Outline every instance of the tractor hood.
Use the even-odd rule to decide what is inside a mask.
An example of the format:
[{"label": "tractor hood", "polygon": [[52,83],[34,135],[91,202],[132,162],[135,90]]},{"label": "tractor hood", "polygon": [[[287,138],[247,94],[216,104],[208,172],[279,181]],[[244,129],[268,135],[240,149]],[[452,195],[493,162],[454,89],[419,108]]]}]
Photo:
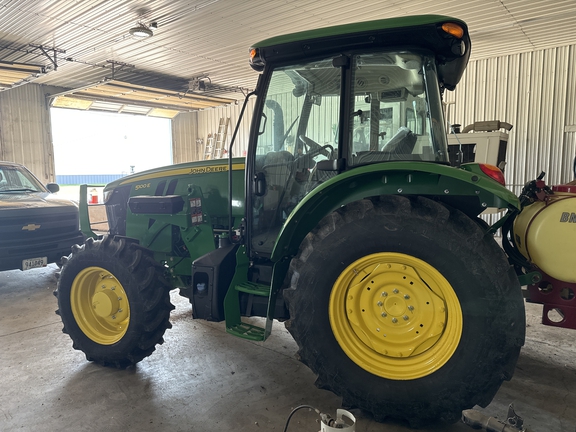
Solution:
[{"label": "tractor hood", "polygon": [[[144,171],[121,178],[106,185],[104,192],[110,191],[120,186],[154,180],[177,176],[196,176],[202,174],[210,174],[228,171],[228,159],[218,159],[216,160],[211,160],[183,163],[156,168]],[[233,170],[244,170],[245,158],[232,158]]]}]

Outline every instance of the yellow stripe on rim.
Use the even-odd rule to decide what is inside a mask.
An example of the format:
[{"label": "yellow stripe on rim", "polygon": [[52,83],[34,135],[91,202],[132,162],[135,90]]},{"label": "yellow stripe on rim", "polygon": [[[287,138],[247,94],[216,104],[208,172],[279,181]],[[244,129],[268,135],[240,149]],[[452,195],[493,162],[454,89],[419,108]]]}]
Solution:
[{"label": "yellow stripe on rim", "polygon": [[128,328],[130,319],[130,309],[127,295],[122,285],[110,272],[100,267],[87,267],[77,274],[71,286],[70,298],[72,313],[81,331],[94,342],[103,345],[111,345],[121,340]]},{"label": "yellow stripe on rim", "polygon": [[409,255],[398,253],[385,252],[368,255],[354,262],[343,271],[334,284],[329,301],[329,317],[332,330],[339,344],[348,357],[361,368],[380,377],[397,380],[417,379],[428,375],[439,369],[451,358],[459,344],[463,326],[463,316],[458,298],[452,287],[439,271],[424,261]]}]

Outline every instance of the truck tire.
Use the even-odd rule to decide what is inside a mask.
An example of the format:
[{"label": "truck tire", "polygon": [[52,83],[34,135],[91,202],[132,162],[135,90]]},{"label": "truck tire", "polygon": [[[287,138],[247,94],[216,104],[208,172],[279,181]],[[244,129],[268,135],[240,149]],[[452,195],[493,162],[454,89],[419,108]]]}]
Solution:
[{"label": "truck tire", "polygon": [[477,223],[459,211],[422,197],[383,196],[379,198],[351,203],[325,217],[304,240],[296,257],[292,260],[289,274],[290,286],[283,292],[292,318],[285,324],[299,346],[298,357],[318,375],[317,385],[343,397],[343,406],[359,408],[372,413],[378,422],[387,417],[407,420],[414,428],[436,421],[454,422],[460,419],[462,409],[488,405],[503,381],[511,379],[525,335],[524,304],[519,283],[503,252],[491,236],[485,235]]},{"label": "truck tire", "polygon": [[169,316],[174,306],[170,303],[169,286],[162,275],[162,267],[154,260],[150,251],[127,239],[107,236],[100,240],[87,239],[84,245],[73,247],[72,253],[64,262],[55,294],[58,299],[58,311],[64,326],[62,331],[71,337],[74,348],[84,352],[87,360],[107,366],[124,368],[135,364],[151,354],[157,344],[162,344],[165,330],[171,327]]}]

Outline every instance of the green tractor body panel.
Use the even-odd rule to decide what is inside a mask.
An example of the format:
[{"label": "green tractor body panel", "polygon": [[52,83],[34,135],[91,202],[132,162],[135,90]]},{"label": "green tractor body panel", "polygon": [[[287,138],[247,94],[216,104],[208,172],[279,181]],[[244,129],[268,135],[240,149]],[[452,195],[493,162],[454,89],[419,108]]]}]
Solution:
[{"label": "green tractor body panel", "polygon": [[364,166],[345,172],[325,182],[302,200],[286,221],[278,237],[272,256],[273,262],[295,254],[301,241],[318,223],[323,217],[345,204],[365,198],[394,194],[430,197],[449,204],[472,216],[476,216],[489,207],[501,209],[520,209],[519,199],[506,188],[489,177],[478,168],[478,164],[472,164],[466,169],[460,169],[448,166],[424,162],[402,162],[398,161]]},{"label": "green tractor body panel", "polygon": [[[111,233],[139,240],[140,245],[152,250],[156,260],[167,263],[173,275],[190,275],[192,263],[195,259],[215,249],[218,241],[215,235],[228,231],[228,161],[224,159],[186,163],[145,171],[119,179],[107,185],[104,191]],[[232,164],[234,187],[232,191],[233,224],[238,225],[245,212],[244,205],[244,158],[235,158]],[[91,231],[85,221],[81,221],[83,230],[88,236]]]},{"label": "green tractor body panel", "polygon": [[80,185],[79,198],[79,217],[80,231],[88,238],[97,239],[99,235],[92,230],[91,222],[89,214],[88,199],[88,189],[89,185],[85,184]]}]

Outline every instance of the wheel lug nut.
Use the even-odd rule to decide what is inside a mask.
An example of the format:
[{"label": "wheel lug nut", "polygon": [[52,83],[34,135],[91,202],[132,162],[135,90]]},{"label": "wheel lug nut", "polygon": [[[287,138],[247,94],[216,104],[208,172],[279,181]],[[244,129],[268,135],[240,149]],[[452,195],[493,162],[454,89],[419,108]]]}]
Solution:
[{"label": "wheel lug nut", "polygon": [[118,310],[118,314],[119,313],[123,312],[123,309],[119,308]]},{"label": "wheel lug nut", "polygon": [[397,318],[392,318],[392,323],[397,323],[398,322]]},{"label": "wheel lug nut", "polygon": [[381,306],[384,304],[380,301],[378,301],[377,304],[377,306]]},{"label": "wheel lug nut", "polygon": [[404,315],[403,318],[404,320],[408,320],[410,318],[406,315]]},{"label": "wheel lug nut", "polygon": [[113,319],[116,319],[116,316],[114,315],[113,314],[111,318]]},{"label": "wheel lug nut", "polygon": [[412,311],[414,310],[414,307],[411,305],[409,305],[408,308],[411,312]]},{"label": "wheel lug nut", "polygon": [[384,317],[388,316],[387,315],[387,313],[383,312],[382,312],[381,316]]},{"label": "wheel lug nut", "polygon": [[382,292],[381,295],[383,297],[385,297],[389,294],[386,292]]},{"label": "wheel lug nut", "polygon": [[405,296],[404,294],[404,299],[410,299],[410,296],[406,294]]},{"label": "wheel lug nut", "polygon": [[400,291],[398,289],[394,289],[393,292],[394,293],[396,294]]}]

